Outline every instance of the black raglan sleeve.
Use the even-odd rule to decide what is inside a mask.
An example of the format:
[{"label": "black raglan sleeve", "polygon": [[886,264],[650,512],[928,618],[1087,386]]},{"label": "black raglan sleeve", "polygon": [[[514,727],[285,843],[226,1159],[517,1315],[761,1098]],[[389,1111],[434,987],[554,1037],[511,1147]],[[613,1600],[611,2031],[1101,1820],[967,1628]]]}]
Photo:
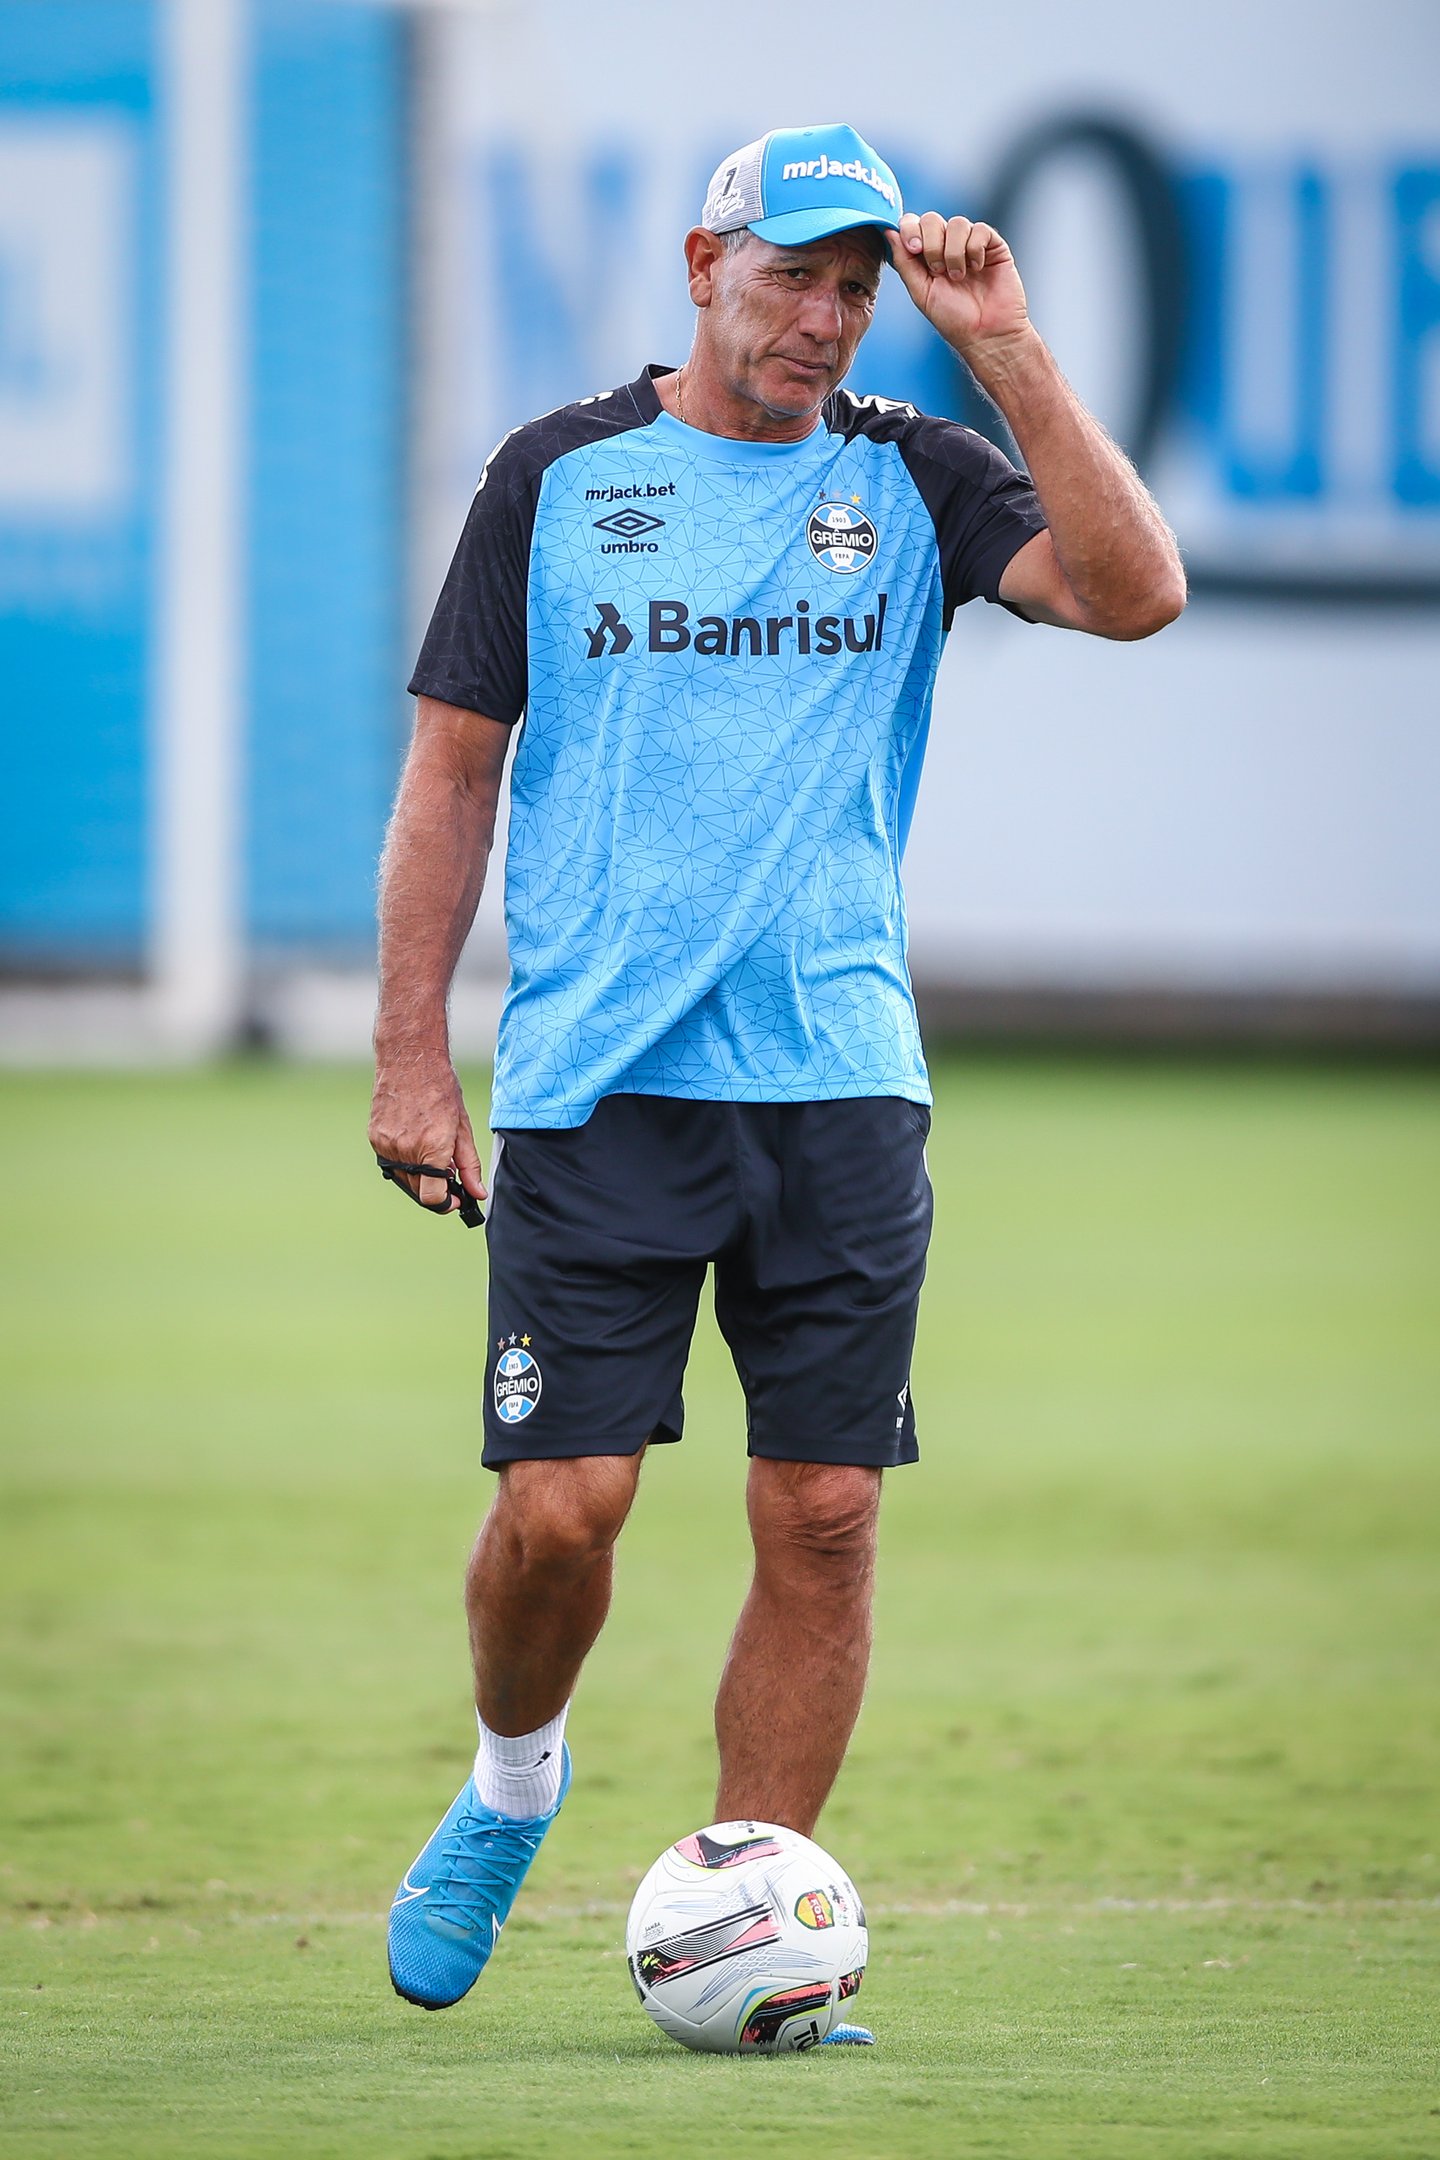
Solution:
[{"label": "black raglan sleeve", "polygon": [[430,696],[477,712],[510,726],[519,720],[527,702],[527,646],[526,611],[530,549],[543,464],[522,440],[529,431],[521,429],[498,446],[485,467],[408,685],[411,694]]},{"label": "black raglan sleeve", "polygon": [[975,597],[999,602],[999,583],[1005,569],[1019,549],[1047,526],[1030,478],[980,434],[957,423],[917,414],[898,440],[902,457],[932,517],[940,551],[945,624],[948,629],[956,609]]}]

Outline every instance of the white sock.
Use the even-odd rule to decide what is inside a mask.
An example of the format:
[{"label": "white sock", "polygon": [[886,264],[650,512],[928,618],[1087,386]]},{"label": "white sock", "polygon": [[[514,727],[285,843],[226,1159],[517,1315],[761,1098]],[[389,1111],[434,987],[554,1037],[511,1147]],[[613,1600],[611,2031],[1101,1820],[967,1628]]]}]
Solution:
[{"label": "white sock", "polygon": [[472,1775],[477,1793],[484,1806],[514,1817],[529,1818],[548,1813],[558,1800],[562,1771],[562,1745],[569,1704],[556,1717],[533,1732],[513,1737],[494,1734],[477,1715],[479,1743]]}]

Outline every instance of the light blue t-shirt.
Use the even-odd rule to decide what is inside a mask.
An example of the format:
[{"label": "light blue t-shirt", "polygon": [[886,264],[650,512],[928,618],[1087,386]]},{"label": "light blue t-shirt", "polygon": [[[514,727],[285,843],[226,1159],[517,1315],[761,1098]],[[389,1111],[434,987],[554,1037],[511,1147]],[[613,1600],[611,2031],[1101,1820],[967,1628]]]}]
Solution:
[{"label": "light blue t-shirt", "polygon": [[930,1101],[908,970],[900,865],[925,743],[938,658],[954,607],[977,594],[995,600],[1005,564],[1045,523],[1028,480],[976,433],[887,401],[833,394],[814,433],[798,444],[747,443],[693,430],[662,410],[652,372],[611,395],[564,408],[509,435],[488,462],[409,688],[523,727],[513,763],[505,896],[511,977],[501,1019],[492,1108],[496,1128],[580,1125],[601,1096],[618,1092],[768,1102],[890,1095]]}]

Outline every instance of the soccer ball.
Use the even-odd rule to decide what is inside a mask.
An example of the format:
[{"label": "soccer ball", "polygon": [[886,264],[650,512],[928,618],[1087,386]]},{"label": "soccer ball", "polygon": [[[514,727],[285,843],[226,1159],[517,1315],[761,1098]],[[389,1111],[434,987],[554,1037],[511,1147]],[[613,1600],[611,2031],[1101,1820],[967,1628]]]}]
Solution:
[{"label": "soccer ball", "polygon": [[696,1832],[668,1848],[650,1868],[634,1896],[627,1923],[626,1948],[630,1974],[642,2005],[661,2030],[692,2049],[720,2053],[778,2053],[805,2050],[820,2043],[860,1987],[869,1950],[864,1911],[849,1877],[819,1845],[787,1828],[751,1821],[729,1821]]}]

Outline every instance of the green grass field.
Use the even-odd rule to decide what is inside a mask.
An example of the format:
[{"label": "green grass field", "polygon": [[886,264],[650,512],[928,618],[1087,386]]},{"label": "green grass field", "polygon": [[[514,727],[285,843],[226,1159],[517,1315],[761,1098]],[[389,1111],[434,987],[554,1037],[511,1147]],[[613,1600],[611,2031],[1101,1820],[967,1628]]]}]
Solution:
[{"label": "green grass field", "polygon": [[882,2039],[876,2051],[741,2062],[688,2057],[654,2032],[630,1995],[619,1944],[630,1889],[660,1846],[710,1816],[709,1698],[744,1577],[738,1392],[709,1320],[695,1347],[685,1446],[653,1457],[622,1550],[617,1605],[572,1717],[578,1781],[487,1979],[461,2009],[429,2017],[395,2000],[384,1972],[383,1912],[394,1883],[462,1778],[471,1731],[457,1582],[489,1481],[477,1467],[483,1241],[407,1208],[366,1166],[363,1075],[251,1066],[205,1076],[6,1078],[0,1084],[3,1359],[0,2155],[535,2160],[561,2155],[1044,2155],[1066,2160],[1440,2155],[1435,1983],[1440,1976],[1440,1744],[1435,1715],[1440,1499],[1440,1090],[1433,1073],[979,1061],[943,1064],[931,1157],[940,1213],[915,1378],[923,1463],[889,1480],[874,1684],[848,1768],[821,1827],[870,1905],[873,1956],[861,2006]]}]

